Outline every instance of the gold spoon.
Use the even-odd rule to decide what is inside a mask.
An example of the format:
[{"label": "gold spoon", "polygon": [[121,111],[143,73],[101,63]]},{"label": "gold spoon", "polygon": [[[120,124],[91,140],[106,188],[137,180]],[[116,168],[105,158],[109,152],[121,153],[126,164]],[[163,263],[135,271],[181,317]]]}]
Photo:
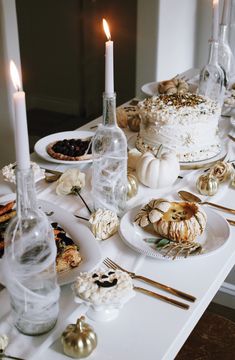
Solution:
[{"label": "gold spoon", "polygon": [[[206,202],[208,201],[202,202],[202,200],[200,198],[193,194],[189,192],[181,190],[182,191],[178,191],[178,194],[180,198],[186,201],[199,203],[202,205],[207,205],[212,206],[217,208],[228,212],[232,214],[235,214],[235,210],[230,208],[225,207],[211,202]],[[231,225],[235,225],[235,221],[233,220],[227,219],[227,220]]]}]

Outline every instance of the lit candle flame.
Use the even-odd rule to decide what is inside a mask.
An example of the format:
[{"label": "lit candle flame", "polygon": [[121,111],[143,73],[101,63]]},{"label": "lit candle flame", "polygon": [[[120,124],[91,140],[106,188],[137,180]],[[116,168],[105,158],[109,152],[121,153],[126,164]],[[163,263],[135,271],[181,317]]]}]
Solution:
[{"label": "lit candle flame", "polygon": [[20,91],[21,85],[21,83],[19,73],[15,64],[11,59],[10,64],[10,72],[12,81],[14,86],[17,91]]},{"label": "lit candle flame", "polygon": [[218,0],[213,0],[213,7],[218,6]]},{"label": "lit candle flame", "polygon": [[106,20],[104,18],[103,20],[103,25],[104,31],[106,35],[108,40],[111,40],[111,36],[108,24]]}]

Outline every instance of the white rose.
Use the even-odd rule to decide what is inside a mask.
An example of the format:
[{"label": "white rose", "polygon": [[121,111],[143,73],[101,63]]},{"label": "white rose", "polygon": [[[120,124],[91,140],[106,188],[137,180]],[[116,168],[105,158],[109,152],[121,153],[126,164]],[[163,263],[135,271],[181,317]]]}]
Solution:
[{"label": "white rose", "polygon": [[65,171],[61,176],[57,182],[56,193],[59,195],[66,195],[79,192],[85,185],[85,174],[81,172],[80,171],[80,170],[76,168],[72,168]]},{"label": "white rose", "polygon": [[4,335],[0,335],[0,353],[1,351],[3,352],[6,348],[8,344],[8,340],[9,342],[7,335],[3,334]]}]

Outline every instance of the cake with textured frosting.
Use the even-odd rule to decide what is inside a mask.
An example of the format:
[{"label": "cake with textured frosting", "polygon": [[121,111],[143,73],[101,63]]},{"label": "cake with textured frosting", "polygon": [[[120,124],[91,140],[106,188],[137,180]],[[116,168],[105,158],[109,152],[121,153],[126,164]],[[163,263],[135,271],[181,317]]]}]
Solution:
[{"label": "cake with textured frosting", "polygon": [[141,121],[140,130],[137,138],[136,145],[137,149],[143,152],[148,151],[157,152],[158,148],[162,144],[166,150],[174,151],[178,154],[180,162],[187,162],[198,161],[211,158],[215,156],[221,151],[220,140],[218,134],[218,123],[221,111],[219,104],[203,96],[194,94],[187,93],[187,94],[159,95],[144,100],[138,104]]}]

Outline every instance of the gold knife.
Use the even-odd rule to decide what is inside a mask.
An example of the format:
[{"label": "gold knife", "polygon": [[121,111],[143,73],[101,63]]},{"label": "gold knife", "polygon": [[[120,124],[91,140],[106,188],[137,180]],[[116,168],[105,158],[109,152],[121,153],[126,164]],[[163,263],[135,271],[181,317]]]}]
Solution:
[{"label": "gold knife", "polygon": [[149,290],[141,287],[138,287],[134,286],[134,290],[141,292],[147,295],[151,296],[169,303],[173,305],[177,306],[186,310],[190,309],[189,308],[189,305],[171,298]]}]

